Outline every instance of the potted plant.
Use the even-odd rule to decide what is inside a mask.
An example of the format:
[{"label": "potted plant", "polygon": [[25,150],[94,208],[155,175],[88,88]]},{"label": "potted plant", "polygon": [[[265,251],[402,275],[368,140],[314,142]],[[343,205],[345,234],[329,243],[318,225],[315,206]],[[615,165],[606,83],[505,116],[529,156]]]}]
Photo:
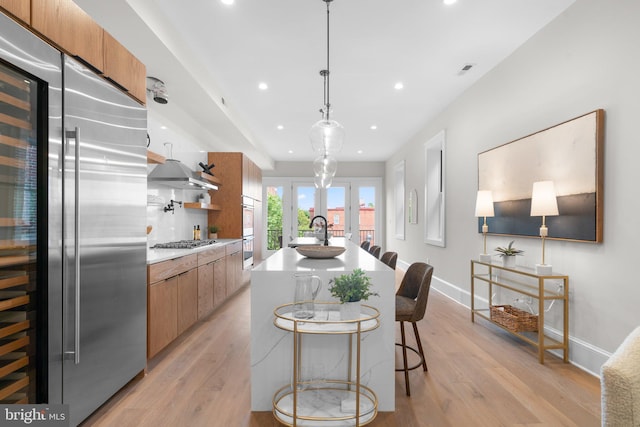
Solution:
[{"label": "potted plant", "polygon": [[219,227],[215,225],[210,225],[209,228],[209,238],[212,239],[216,239],[218,238],[217,233],[219,231]]},{"label": "potted plant", "polygon": [[494,249],[497,251],[499,256],[501,257],[503,262],[503,266],[508,267],[515,267],[515,256],[524,254],[524,250],[520,250],[513,247],[514,241],[511,241],[507,247],[498,247]]},{"label": "potted plant", "polygon": [[371,296],[378,296],[378,293],[371,291],[370,287],[372,286],[370,279],[363,270],[358,268],[353,270],[352,274],[345,274],[331,279],[329,283],[330,285],[329,290],[332,296],[339,299],[341,303],[340,308],[341,320],[351,320],[360,318],[360,308],[361,300],[367,300]]}]

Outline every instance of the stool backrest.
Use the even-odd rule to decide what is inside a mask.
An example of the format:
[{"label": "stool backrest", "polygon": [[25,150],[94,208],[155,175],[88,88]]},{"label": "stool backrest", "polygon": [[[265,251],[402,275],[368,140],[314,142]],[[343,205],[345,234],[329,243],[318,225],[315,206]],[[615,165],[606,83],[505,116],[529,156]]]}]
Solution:
[{"label": "stool backrest", "polygon": [[362,246],[360,247],[366,251],[368,251],[370,243],[368,240],[366,240],[362,242],[360,246]]},{"label": "stool backrest", "polygon": [[395,252],[388,251],[383,254],[380,259],[381,261],[391,268],[395,270],[397,261],[398,254]]},{"label": "stool backrest", "polygon": [[416,300],[416,304],[414,312],[410,321],[415,322],[421,320],[424,316],[426,309],[433,271],[433,267],[428,264],[420,262],[417,262],[410,265],[405,274],[396,295],[402,296]]},{"label": "stool backrest", "polygon": [[374,256],[374,257],[379,258],[381,250],[381,247],[376,245],[374,245],[369,248],[369,253]]}]

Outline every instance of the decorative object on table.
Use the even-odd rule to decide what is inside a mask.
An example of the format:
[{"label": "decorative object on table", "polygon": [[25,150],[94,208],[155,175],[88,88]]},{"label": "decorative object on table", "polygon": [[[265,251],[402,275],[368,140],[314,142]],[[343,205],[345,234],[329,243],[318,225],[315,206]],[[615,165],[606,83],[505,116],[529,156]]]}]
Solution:
[{"label": "decorative object on table", "polygon": [[524,235],[537,238],[539,224],[536,218],[531,217],[529,211],[532,185],[535,181],[553,180],[557,191],[559,208],[564,212],[564,205],[572,211],[572,220],[568,221],[564,218],[549,218],[548,225],[552,231],[550,237],[557,239],[567,239],[572,241],[603,242],[604,186],[604,130],[605,110],[596,110],[538,132],[478,154],[478,189],[493,191],[496,213],[490,224],[492,233],[504,235]]},{"label": "decorative object on table", "polygon": [[538,332],[538,316],[509,305],[492,305],[490,308],[490,319],[494,322],[501,325],[512,332]]},{"label": "decorative object on table", "polygon": [[559,215],[555,187],[553,181],[540,181],[533,184],[531,207],[531,216],[542,216],[542,224],[539,230],[539,234],[542,241],[542,260],[540,264],[536,264],[536,274],[543,275],[550,275],[552,272],[552,266],[545,263],[545,240],[548,235],[548,229],[545,223],[546,216],[555,216]]},{"label": "decorative object on table", "polygon": [[[292,314],[295,319],[309,319],[313,318],[315,314],[314,301],[318,293],[322,286],[322,280],[317,276],[307,273],[294,273],[295,285],[294,302]],[[318,282],[314,290],[313,283],[314,281]]]},{"label": "decorative object on table", "polygon": [[217,239],[218,237],[217,232],[218,234],[219,228],[219,227],[215,225],[210,225],[209,228],[209,239]]},{"label": "decorative object on table", "polygon": [[514,241],[511,241],[507,247],[496,247],[495,250],[500,253],[498,255],[502,258],[503,264],[506,267],[512,268],[515,267],[515,256],[524,254],[524,250],[520,250],[513,247]]},{"label": "decorative object on table", "polygon": [[308,258],[322,259],[326,259],[333,258],[340,255],[345,252],[346,248],[341,246],[308,245],[304,245],[302,246],[297,246],[296,251],[300,254]]},{"label": "decorative object on table", "polygon": [[488,226],[486,220],[487,217],[494,217],[494,206],[492,192],[489,190],[479,190],[477,193],[475,212],[475,217],[484,217],[484,222],[482,227],[483,241],[483,253],[479,257],[479,261],[490,263],[491,261],[491,255],[487,254],[486,243],[486,237],[488,230]]},{"label": "decorative object on table", "polygon": [[360,316],[361,300],[367,300],[371,296],[379,296],[379,294],[370,290],[372,284],[369,277],[366,274],[364,270],[357,268],[350,274],[344,274],[330,280],[330,285],[329,290],[332,296],[337,298],[341,301],[340,310],[341,320],[349,320],[358,319]]},{"label": "decorative object on table", "polygon": [[322,114],[322,119],[314,124],[310,130],[309,136],[312,148],[320,156],[315,159],[313,163],[315,178],[315,186],[318,188],[329,188],[337,170],[337,161],[333,156],[342,149],[344,138],[344,129],[342,125],[330,117],[332,111],[330,101],[329,85],[330,75],[329,65],[330,51],[330,18],[329,5],[334,0],[323,0],[326,4],[326,19],[327,53],[326,57],[327,61],[326,69],[321,70],[319,74],[323,77],[324,83],[324,89],[323,93],[324,97],[323,106],[320,110]]}]

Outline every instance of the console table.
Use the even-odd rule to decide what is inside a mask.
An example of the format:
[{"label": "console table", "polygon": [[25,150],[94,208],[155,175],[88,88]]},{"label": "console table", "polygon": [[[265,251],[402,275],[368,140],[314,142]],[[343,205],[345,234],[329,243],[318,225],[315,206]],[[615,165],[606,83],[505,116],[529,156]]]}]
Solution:
[{"label": "console table", "polygon": [[[505,267],[499,264],[471,260],[471,321],[474,322],[476,315],[493,323],[537,348],[540,363],[544,363],[544,354],[546,350],[558,349],[563,351],[563,361],[568,363],[569,335],[568,331],[569,327],[569,279],[567,275],[556,273],[548,275],[537,275],[533,269],[522,267]],[[548,301],[558,301],[562,307],[562,338],[558,340],[550,337],[544,330],[545,324],[545,306]],[[499,289],[512,291],[526,302],[534,303],[537,308],[537,314],[527,313],[509,305],[494,305],[494,291]],[[484,284],[486,299],[476,296],[477,288],[479,284]],[[480,300],[482,304],[476,304],[476,297]]]}]

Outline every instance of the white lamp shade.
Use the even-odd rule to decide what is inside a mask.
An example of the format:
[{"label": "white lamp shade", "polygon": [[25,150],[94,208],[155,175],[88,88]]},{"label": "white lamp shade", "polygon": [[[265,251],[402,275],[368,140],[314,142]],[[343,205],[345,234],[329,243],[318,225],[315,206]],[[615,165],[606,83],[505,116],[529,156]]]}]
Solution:
[{"label": "white lamp shade", "polygon": [[494,217],[494,204],[492,196],[492,192],[489,190],[478,190],[477,195],[475,213],[475,217]]},{"label": "white lamp shade", "polygon": [[325,119],[323,119],[315,123],[311,128],[309,135],[311,143],[312,149],[319,154],[335,154],[342,150],[345,134],[343,126],[335,120]]},{"label": "white lamp shade", "polygon": [[533,184],[531,207],[531,216],[554,216],[559,214],[555,189],[553,181],[540,181]]}]

